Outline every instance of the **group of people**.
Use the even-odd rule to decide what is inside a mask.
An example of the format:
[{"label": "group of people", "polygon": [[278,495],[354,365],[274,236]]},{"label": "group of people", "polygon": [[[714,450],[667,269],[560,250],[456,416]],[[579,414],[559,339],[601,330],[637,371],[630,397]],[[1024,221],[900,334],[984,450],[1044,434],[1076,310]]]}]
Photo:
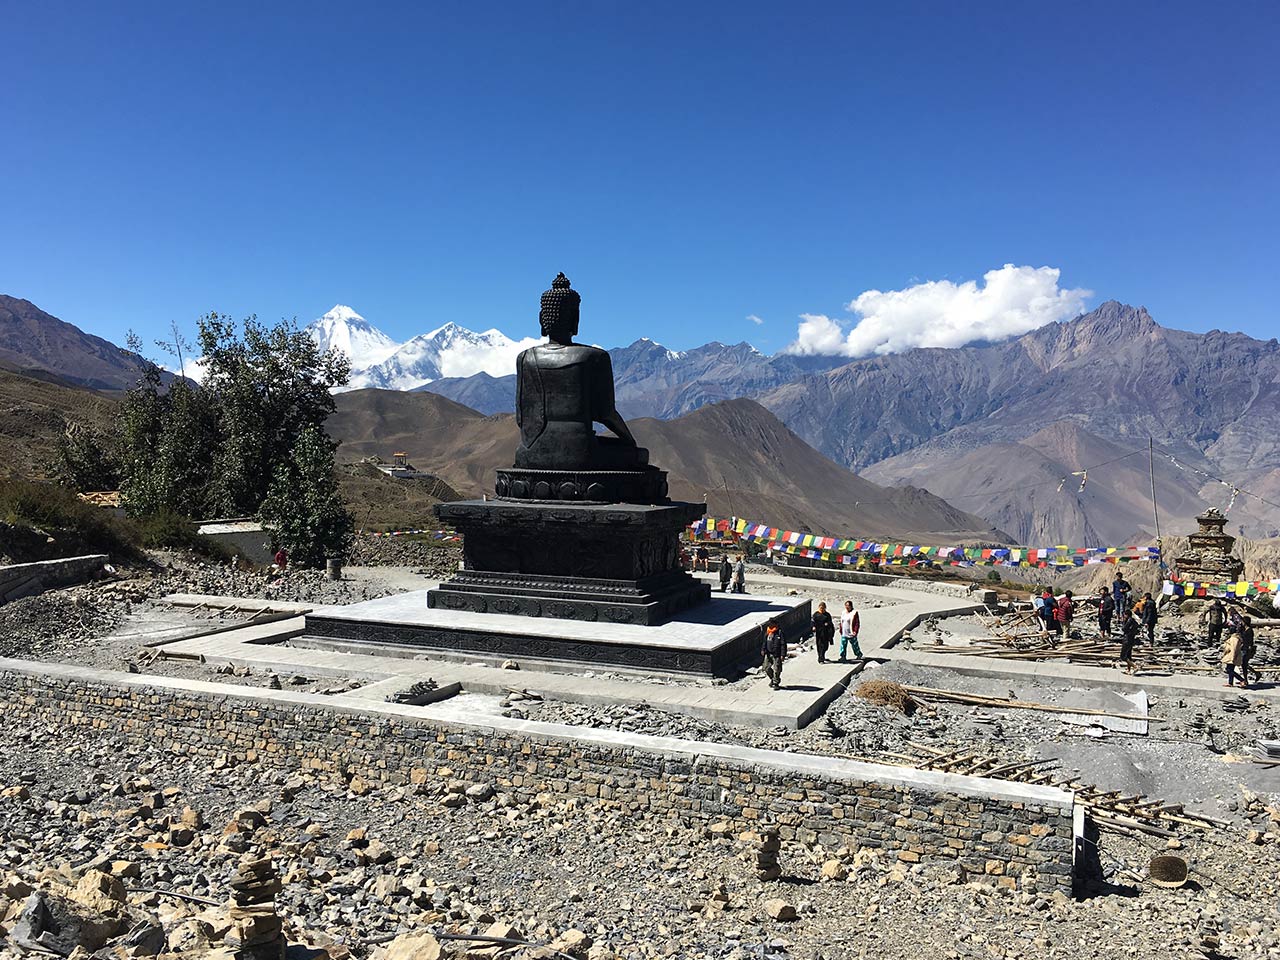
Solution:
[{"label": "group of people", "polygon": [[[840,634],[839,662],[847,662],[847,652],[852,651],[854,657],[860,660],[864,658],[859,642],[860,622],[860,615],[850,600],[845,600],[843,612],[839,616],[838,627]],[[828,663],[826,655],[829,648],[833,645],[837,623],[834,617],[829,613],[825,602],[820,602],[812,618],[812,624],[817,653],[818,663]]]},{"label": "group of people", "polygon": [[[836,629],[840,634],[839,662],[847,664],[849,652],[859,661],[865,657],[859,643],[860,615],[851,601],[845,600],[843,611],[837,620],[828,610],[825,602],[820,602],[812,617],[812,625],[819,664],[828,664],[827,653],[834,643]],[[762,627],[762,652],[766,674],[772,689],[780,689],[783,665],[787,654],[787,644],[779,623],[776,619],[772,619]]]},{"label": "group of people", "polygon": [[[1134,672],[1133,649],[1144,631],[1147,643],[1154,649],[1158,610],[1157,602],[1149,591],[1135,599],[1133,589],[1121,573],[1117,573],[1110,588],[1102,587],[1092,602],[1098,610],[1098,633],[1109,640],[1113,634],[1113,626],[1118,626],[1121,642],[1120,659],[1128,675]],[[1222,645],[1221,661],[1225,668],[1228,686],[1235,686],[1238,678],[1240,688],[1247,688],[1251,660],[1257,648],[1250,618],[1233,608],[1228,609],[1221,599],[1215,599],[1202,616],[1202,622],[1207,628],[1209,642]],[[1047,586],[1041,595],[1034,599],[1035,611],[1044,623],[1044,629],[1059,636],[1070,635],[1077,605],[1071,590],[1058,597]],[[1255,678],[1260,679],[1260,674],[1254,669]]]},{"label": "group of people", "polygon": [[732,563],[727,555],[723,555],[718,570],[721,592],[746,593],[745,572],[745,559],[741,554],[737,558],[736,563]]},{"label": "group of people", "polygon": [[[1228,610],[1220,599],[1216,599],[1202,614],[1202,621],[1207,627],[1209,639],[1222,644],[1221,660],[1226,672],[1226,687],[1236,686],[1238,670],[1239,687],[1247,690],[1249,686],[1250,663],[1256,652],[1256,642],[1251,619],[1234,608]],[[1261,673],[1254,669],[1255,680],[1261,680]]]},{"label": "group of people", "polygon": [[[1156,627],[1158,620],[1158,606],[1150,591],[1135,599],[1133,588],[1118,571],[1110,588],[1102,587],[1092,602],[1098,613],[1098,629],[1101,636],[1108,639],[1112,637],[1113,624],[1118,624],[1121,637],[1120,659],[1129,675],[1134,671],[1133,649],[1144,630],[1148,644],[1154,648]],[[1069,636],[1076,613],[1077,602],[1071,590],[1066,590],[1061,597],[1056,596],[1051,588],[1047,587],[1032,601],[1036,614],[1043,622],[1045,631],[1060,636]]]}]

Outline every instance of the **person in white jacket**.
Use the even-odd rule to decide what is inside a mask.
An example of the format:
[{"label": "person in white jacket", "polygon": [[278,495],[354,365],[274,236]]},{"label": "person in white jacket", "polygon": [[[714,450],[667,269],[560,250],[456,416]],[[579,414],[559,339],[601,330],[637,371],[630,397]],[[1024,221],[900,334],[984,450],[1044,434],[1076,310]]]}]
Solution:
[{"label": "person in white jacket", "polygon": [[846,601],[840,619],[840,630],[841,638],[839,656],[839,662],[846,662],[846,650],[851,647],[854,655],[857,659],[864,659],[859,643],[860,618],[858,611],[854,609],[852,601]]}]

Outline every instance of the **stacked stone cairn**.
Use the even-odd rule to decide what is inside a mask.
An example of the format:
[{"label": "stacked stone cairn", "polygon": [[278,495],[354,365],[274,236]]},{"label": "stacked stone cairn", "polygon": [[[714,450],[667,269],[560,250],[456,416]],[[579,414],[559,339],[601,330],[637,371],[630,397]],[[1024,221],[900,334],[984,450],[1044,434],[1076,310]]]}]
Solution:
[{"label": "stacked stone cairn", "polygon": [[282,929],[282,922],[276,911],[275,898],[282,888],[282,882],[270,858],[259,859],[248,858],[241,860],[230,884],[232,892],[228,914],[232,927],[226,938],[226,943],[234,949],[237,960],[280,960],[284,957],[286,944]]},{"label": "stacked stone cairn", "polygon": [[772,881],[781,876],[781,870],[778,860],[780,849],[780,835],[776,826],[767,826],[761,828],[755,835],[757,842],[755,857],[755,863],[757,878],[761,881]]}]

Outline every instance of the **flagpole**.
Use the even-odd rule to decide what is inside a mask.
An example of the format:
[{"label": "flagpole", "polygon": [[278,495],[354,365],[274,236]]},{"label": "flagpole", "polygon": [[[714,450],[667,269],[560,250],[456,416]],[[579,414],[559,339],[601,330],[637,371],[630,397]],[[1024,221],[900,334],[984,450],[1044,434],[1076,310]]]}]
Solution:
[{"label": "flagpole", "polygon": [[1156,495],[1156,490],[1154,468],[1154,448],[1153,439],[1149,434],[1149,461],[1151,492],[1152,503],[1157,545],[1161,570],[1166,569],[1163,555],[1162,542]]}]

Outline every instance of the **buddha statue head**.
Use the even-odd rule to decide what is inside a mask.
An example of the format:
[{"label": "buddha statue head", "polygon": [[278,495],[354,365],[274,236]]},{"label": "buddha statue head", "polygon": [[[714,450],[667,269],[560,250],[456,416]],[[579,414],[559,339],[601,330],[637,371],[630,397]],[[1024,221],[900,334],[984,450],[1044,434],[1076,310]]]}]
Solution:
[{"label": "buddha statue head", "polygon": [[542,294],[539,320],[542,335],[547,336],[553,341],[567,344],[578,331],[579,319],[580,295],[571,288],[569,279],[561,271],[553,282],[551,288]]}]

